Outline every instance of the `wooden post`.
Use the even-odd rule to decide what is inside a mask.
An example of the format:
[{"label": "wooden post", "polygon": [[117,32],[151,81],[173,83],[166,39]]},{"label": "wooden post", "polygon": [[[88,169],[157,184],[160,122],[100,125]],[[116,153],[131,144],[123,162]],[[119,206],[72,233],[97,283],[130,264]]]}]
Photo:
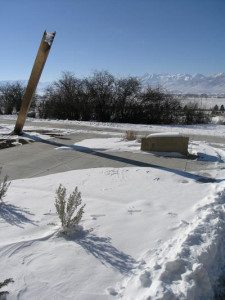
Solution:
[{"label": "wooden post", "polygon": [[42,38],[38,52],[36,57],[30,77],[27,86],[26,90],[23,96],[21,106],[14,130],[14,134],[21,135],[22,133],[23,127],[25,123],[27,114],[29,110],[31,104],[32,98],[34,94],[40,78],[42,72],[46,61],[54,39],[56,32],[50,33],[48,33],[45,31]]}]

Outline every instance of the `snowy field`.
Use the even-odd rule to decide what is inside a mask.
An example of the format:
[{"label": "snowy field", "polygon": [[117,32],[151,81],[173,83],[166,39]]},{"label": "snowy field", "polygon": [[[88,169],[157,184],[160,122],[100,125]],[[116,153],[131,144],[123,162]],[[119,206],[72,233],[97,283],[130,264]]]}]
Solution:
[{"label": "snowy field", "polygon": [[[209,299],[213,291],[213,285],[221,265],[224,253],[221,235],[224,228],[223,219],[224,183],[200,183],[190,174],[143,168],[98,168],[100,169],[78,170],[32,179],[14,180],[0,210],[0,264],[5,277],[13,277],[15,283],[9,286],[10,299],[75,299],[107,299],[115,298],[132,299],[146,299],[150,296],[156,299],[203,299],[199,296]],[[71,192],[75,186],[79,187],[86,207],[81,230],[67,239],[57,233],[60,227],[54,206],[54,193],[60,182]],[[207,289],[202,287],[207,283]]]},{"label": "snowy field", "polygon": [[[125,167],[121,168],[101,168],[77,170],[29,179],[13,180],[4,201],[0,205],[0,265],[4,273],[0,271],[0,282],[11,276],[15,281],[6,288],[10,293],[8,299],[72,299],[85,300],[110,299],[141,300],[148,299],[175,300],[179,299],[183,300],[214,299],[214,292],[222,292],[222,287],[219,283],[220,276],[224,274],[225,252],[225,170],[220,168],[225,159],[224,144],[209,143],[195,140],[190,142],[189,153],[196,155],[196,159],[213,163],[214,169],[195,173],[166,168]],[[49,121],[56,128],[41,127],[50,132],[63,134],[93,132],[99,134],[99,138],[85,139],[71,146],[55,148],[55,151],[70,151],[75,147],[82,147],[98,151],[117,151],[141,153],[139,141],[125,141],[121,133],[114,131],[110,132],[111,138],[102,137],[108,132],[97,132],[98,128],[145,131],[165,132],[177,132],[186,133],[190,131],[194,134],[222,136],[225,131],[221,125],[192,126],[160,126],[60,121]],[[67,238],[60,233],[60,222],[57,216],[54,205],[55,191],[61,182],[66,188],[69,194],[77,186],[82,194],[82,201],[86,204],[85,211],[80,229]],[[27,138],[52,138],[36,130],[41,128],[35,125],[26,127],[29,131]],[[58,123],[90,126],[90,130],[57,128]],[[13,126],[1,124],[0,133],[5,136],[11,132]]]},{"label": "snowy field", "polygon": [[184,105],[190,103],[196,103],[200,106],[199,107],[210,109],[212,109],[216,104],[220,108],[221,105],[225,105],[225,98],[220,97],[209,97],[209,95],[206,99],[206,97],[189,97],[182,100],[181,101]]},{"label": "snowy field", "polygon": [[[62,128],[57,128],[57,125],[61,125],[70,126],[70,129],[66,128],[65,127],[64,132],[73,133],[73,126],[88,127],[93,130],[101,129],[112,130],[110,131],[117,130],[124,131],[128,130],[132,130],[143,133],[156,132],[162,132],[179,133],[193,135],[216,136],[221,137],[225,137],[225,126],[220,124],[225,122],[225,118],[221,116],[213,118],[213,119],[211,124],[187,125],[147,125],[141,124],[119,123],[104,122],[86,121],[57,120],[50,119],[28,118],[26,120],[32,123],[35,123],[35,126],[25,126],[24,129],[28,129],[37,128],[36,124],[40,123],[39,128],[45,129],[49,129],[48,124],[52,126],[55,125],[55,130],[62,130]],[[17,116],[13,115],[0,115],[1,126],[12,129],[15,127],[12,125],[4,124],[4,120],[16,120]],[[80,133],[81,132],[88,132],[87,130],[81,129]],[[101,134],[100,130],[95,133]],[[41,123],[45,124],[44,127]],[[113,134],[119,134],[114,132]]]},{"label": "snowy field", "polygon": [[[27,118],[27,120],[31,122],[36,124],[40,123],[40,126],[34,125],[35,126],[27,125],[24,128],[25,131],[39,128],[40,129],[49,130],[48,124],[52,126],[54,125],[55,130],[63,131],[63,134],[68,134],[77,132],[84,133],[89,133],[90,131],[86,129],[82,129],[82,126],[89,127],[92,133],[105,134],[105,132],[101,133],[100,129],[110,130],[113,135],[118,135],[118,131],[124,131],[131,130],[135,131],[140,132],[144,135],[145,134],[156,132],[157,133],[161,132],[176,133],[186,134],[191,135],[208,136],[212,136],[225,137],[225,125],[218,125],[221,123],[225,123],[225,119],[222,117],[214,117],[211,124],[187,125],[145,125],[141,124],[119,123],[84,121],[57,120],[43,119],[39,119]],[[0,131],[3,133],[5,127],[5,135],[8,131],[9,134],[13,129],[14,127],[13,125],[5,124],[3,120],[14,120],[17,118],[14,116],[7,116],[3,115],[5,116],[0,116],[1,126]],[[79,126],[81,127],[80,131],[73,129],[73,126]],[[65,129],[59,128],[57,126],[61,126],[65,125]],[[66,128],[66,127],[70,126],[70,129]],[[41,124],[43,122],[44,126]]]}]

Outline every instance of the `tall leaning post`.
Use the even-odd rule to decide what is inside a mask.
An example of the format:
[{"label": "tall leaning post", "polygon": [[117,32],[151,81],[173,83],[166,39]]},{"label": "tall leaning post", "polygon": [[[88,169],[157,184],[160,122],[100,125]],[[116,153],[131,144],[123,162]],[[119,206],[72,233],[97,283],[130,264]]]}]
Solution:
[{"label": "tall leaning post", "polygon": [[13,133],[17,135],[22,135],[23,129],[23,127],[25,123],[27,114],[29,110],[32,100],[32,98],[34,94],[40,78],[46,61],[54,39],[56,32],[50,33],[49,33],[45,31],[42,38],[38,51],[30,76],[25,92],[23,96],[21,106],[15,126]]}]

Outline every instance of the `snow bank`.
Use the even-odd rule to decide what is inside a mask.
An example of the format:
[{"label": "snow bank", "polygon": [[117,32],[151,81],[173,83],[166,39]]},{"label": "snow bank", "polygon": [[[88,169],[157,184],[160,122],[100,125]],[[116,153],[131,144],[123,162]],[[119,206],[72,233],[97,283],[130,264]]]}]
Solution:
[{"label": "snow bank", "polygon": [[154,249],[142,257],[145,262],[140,271],[123,283],[123,289],[121,289],[121,294],[122,298],[131,300],[134,299],[155,299],[160,300],[174,299],[196,300],[203,299],[205,300],[214,299],[214,291],[220,289],[217,285],[217,281],[224,270],[225,256],[225,183],[213,187],[215,191],[205,198],[195,208],[196,216],[184,231],[158,249]]},{"label": "snow bank", "polygon": [[224,125],[225,123],[225,117],[223,116],[214,116],[216,117],[212,117],[212,124],[219,124]]}]

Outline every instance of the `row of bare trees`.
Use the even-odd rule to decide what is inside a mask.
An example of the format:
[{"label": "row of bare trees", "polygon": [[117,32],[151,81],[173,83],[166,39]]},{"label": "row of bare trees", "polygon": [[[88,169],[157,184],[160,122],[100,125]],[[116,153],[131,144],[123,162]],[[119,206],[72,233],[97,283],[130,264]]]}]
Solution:
[{"label": "row of bare trees", "polygon": [[[10,114],[19,112],[23,95],[25,91],[25,87],[23,83],[19,81],[17,82],[7,82],[4,84],[0,85],[0,113],[3,114]],[[35,107],[35,101],[37,97],[37,95],[35,95],[32,102],[31,107],[33,110]]]},{"label": "row of bare trees", "polygon": [[67,72],[62,74],[61,78],[47,88],[38,107],[39,115],[42,118],[51,118],[77,120],[92,120],[104,122],[121,122],[134,123],[157,124],[183,124],[204,123],[208,122],[208,115],[204,112],[198,109],[197,104],[190,104],[183,107],[180,102],[171,95],[159,88],[144,87],[139,79],[135,77],[117,78],[105,70],[101,72],[95,72],[92,76],[82,79],[77,78],[72,74]]},{"label": "row of bare trees", "polygon": [[22,97],[25,90],[23,85],[19,82],[14,82],[16,83],[7,83],[3,85],[0,86],[0,109],[2,113],[8,114],[12,114],[14,110],[15,111],[18,112],[20,108],[21,102]]},{"label": "row of bare trees", "polygon": [[[76,77],[71,73],[66,72],[62,74],[61,78],[56,81],[47,87],[42,96],[34,97],[31,109],[35,109],[35,101],[36,99],[36,108],[41,118],[65,119],[74,120],[92,120],[106,122],[120,122],[133,123],[156,124],[188,124],[205,123],[209,121],[209,114],[199,109],[197,104],[182,105],[178,99],[176,99],[170,94],[159,88],[155,89],[143,85],[140,79],[131,76],[123,78],[117,78],[105,70],[101,72],[95,72],[92,76],[82,79]],[[4,84],[0,86],[0,113],[9,114],[16,113],[19,111],[23,94],[25,90],[24,85],[20,82],[16,82]]]}]

